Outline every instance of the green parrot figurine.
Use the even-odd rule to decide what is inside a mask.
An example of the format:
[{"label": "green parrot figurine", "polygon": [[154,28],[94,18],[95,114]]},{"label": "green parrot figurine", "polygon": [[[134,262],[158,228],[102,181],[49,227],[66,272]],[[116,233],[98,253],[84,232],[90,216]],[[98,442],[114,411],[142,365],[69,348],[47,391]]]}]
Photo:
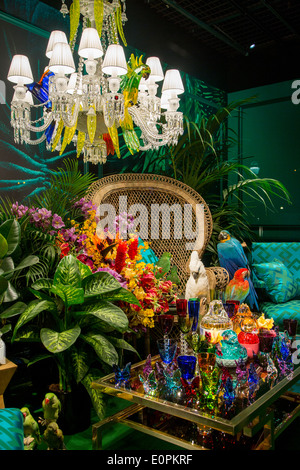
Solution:
[{"label": "green parrot figurine", "polygon": [[167,253],[163,253],[161,257],[156,263],[154,267],[155,268],[160,268],[155,270],[155,277],[158,279],[162,278],[164,276],[170,271],[171,263],[171,254],[166,252]]},{"label": "green parrot figurine", "polygon": [[50,423],[51,422],[56,422],[59,416],[59,414],[61,410],[61,403],[57,396],[53,393],[51,392],[46,394],[44,399],[42,403],[42,406],[44,414],[44,419],[46,424]]},{"label": "green parrot figurine", "polygon": [[23,423],[24,435],[24,450],[34,450],[37,445],[41,443],[41,438],[39,426],[31,414],[27,407],[24,407],[20,410],[23,415],[24,419]]},{"label": "green parrot figurine", "polygon": [[178,275],[178,271],[177,266],[173,265],[170,270],[168,277],[167,275],[167,280],[171,281],[172,283],[177,285],[177,287],[180,283],[180,279]]},{"label": "green parrot figurine", "polygon": [[140,144],[139,139],[134,129],[134,125],[133,120],[127,109],[137,104],[138,98],[138,89],[140,81],[143,77],[146,81],[151,73],[150,67],[146,64],[143,63],[142,56],[138,58],[131,54],[130,58],[127,65],[128,70],[126,75],[122,76],[120,87],[121,87],[124,98],[124,119],[119,121],[121,126],[124,139],[129,151],[133,154],[139,150]]},{"label": "green parrot figurine", "polygon": [[63,432],[61,430],[58,426],[56,422],[51,422],[47,427],[43,435],[43,437],[48,446],[48,450],[63,450],[65,449]]}]

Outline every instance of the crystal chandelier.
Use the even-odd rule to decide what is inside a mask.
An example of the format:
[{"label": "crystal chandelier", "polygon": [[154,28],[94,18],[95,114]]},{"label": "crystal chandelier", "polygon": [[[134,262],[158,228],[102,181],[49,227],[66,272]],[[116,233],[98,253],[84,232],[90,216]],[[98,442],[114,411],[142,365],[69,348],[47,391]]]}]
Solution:
[{"label": "crystal chandelier", "polygon": [[[179,136],[183,133],[183,116],[179,109],[179,95],[185,91],[179,71],[174,69],[166,71],[164,75],[159,58],[150,56],[144,64],[142,56],[137,58],[132,53],[127,63],[121,40],[126,48],[123,26],[127,20],[125,0],[73,0],[69,10],[64,0],[62,0],[61,14],[70,16],[70,36],[68,41],[65,33],[61,31],[53,31],[50,36],[45,56],[49,61],[40,80],[34,81],[28,57],[21,55],[15,55],[12,60],[7,79],[15,84],[15,90],[11,105],[11,124],[14,130],[15,143],[36,145],[45,141],[48,150],[63,153],[67,145],[72,143],[76,146],[78,158],[83,152],[83,161],[97,164],[106,162],[108,154],[115,154],[120,157],[119,135],[123,135],[126,146],[132,154],[141,150],[157,149],[162,146],[176,144]],[[82,23],[82,32],[77,51],[75,52],[77,35]],[[163,80],[161,98],[157,96],[158,84]],[[74,59],[75,53],[78,63],[76,68]],[[33,139],[31,134],[37,134]]]}]

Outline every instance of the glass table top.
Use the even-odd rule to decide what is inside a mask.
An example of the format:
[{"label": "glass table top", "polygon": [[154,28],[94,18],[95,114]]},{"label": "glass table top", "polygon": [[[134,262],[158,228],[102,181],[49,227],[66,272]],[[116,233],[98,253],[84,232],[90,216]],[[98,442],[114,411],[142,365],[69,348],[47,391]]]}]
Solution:
[{"label": "glass table top", "polygon": [[[262,374],[259,381],[258,387],[251,402],[244,400],[235,403],[229,412],[224,412],[224,406],[218,406],[211,410],[203,408],[197,399],[189,402],[183,387],[174,395],[162,392],[158,393],[146,393],[141,379],[147,361],[149,367],[149,357],[148,360],[144,360],[131,366],[129,379],[125,382],[117,382],[115,373],[110,374],[93,383],[93,388],[100,388],[102,392],[130,401],[161,412],[231,434],[236,434],[251,423],[252,420],[258,416],[263,415],[265,410],[280,397],[294,384],[300,379],[300,368],[297,364],[293,366],[293,370],[285,376],[280,376],[272,380]],[[151,369],[162,372],[163,364],[159,356],[155,356],[151,358]],[[228,369],[233,381],[236,381],[235,369]],[[248,360],[248,366],[254,361]],[[173,365],[173,374],[176,370]],[[201,392],[197,396],[201,398]],[[222,397],[223,390],[220,396]]]}]

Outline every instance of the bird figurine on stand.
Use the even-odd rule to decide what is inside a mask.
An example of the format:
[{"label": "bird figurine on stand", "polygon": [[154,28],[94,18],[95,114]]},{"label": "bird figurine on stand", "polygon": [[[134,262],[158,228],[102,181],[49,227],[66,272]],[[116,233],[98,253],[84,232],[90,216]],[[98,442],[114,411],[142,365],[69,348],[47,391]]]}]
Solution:
[{"label": "bird figurine on stand", "polygon": [[59,428],[56,422],[52,421],[47,427],[43,435],[44,439],[48,446],[48,450],[66,450],[66,448],[64,444],[64,437],[63,432]]},{"label": "bird figurine on stand", "polygon": [[228,284],[225,289],[225,300],[236,300],[241,302],[239,303],[243,303],[249,294],[250,289],[249,284],[249,280],[250,272],[245,268],[241,268],[236,271],[233,278]]},{"label": "bird figurine on stand", "polygon": [[200,308],[199,317],[205,314],[207,300],[209,297],[209,283],[205,267],[199,256],[197,251],[193,251],[191,255],[189,266],[190,274],[189,278],[186,285],[185,295],[185,299],[188,300],[192,298],[200,298]]},{"label": "bird figurine on stand", "polygon": [[41,443],[41,437],[38,423],[36,421],[31,414],[29,409],[26,407],[24,407],[20,410],[23,415],[23,420],[24,442],[24,450],[34,450],[37,445]]},{"label": "bird figurine on stand", "polygon": [[57,396],[53,393],[51,392],[46,394],[44,399],[42,403],[42,406],[44,414],[44,423],[42,424],[48,424],[53,421],[56,422],[59,416],[59,414],[61,410],[61,403]]},{"label": "bird figurine on stand", "polygon": [[48,444],[48,450],[63,450],[65,449],[63,432],[62,432],[57,423],[58,418],[61,411],[61,403],[57,396],[54,393],[50,392],[46,394],[42,404],[44,415],[44,419],[40,419],[39,421],[42,426],[46,426],[43,436],[44,441]]},{"label": "bird figurine on stand", "polygon": [[257,294],[253,285],[250,275],[250,269],[248,261],[243,249],[242,244],[227,231],[224,230],[219,233],[219,242],[217,248],[220,266],[226,269],[229,273],[230,279],[233,279],[235,274],[239,269],[244,268],[249,272],[249,275],[247,280],[249,284],[249,292],[245,301],[250,304],[251,309],[256,308],[257,311],[259,311],[258,300]]}]

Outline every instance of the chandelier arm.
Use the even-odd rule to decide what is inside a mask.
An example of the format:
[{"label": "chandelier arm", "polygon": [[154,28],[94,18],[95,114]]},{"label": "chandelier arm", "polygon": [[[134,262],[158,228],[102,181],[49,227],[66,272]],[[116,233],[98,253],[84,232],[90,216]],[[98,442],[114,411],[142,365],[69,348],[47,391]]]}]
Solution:
[{"label": "chandelier arm", "polygon": [[77,99],[75,105],[74,111],[73,111],[71,120],[69,120],[68,115],[67,113],[63,111],[62,114],[62,118],[65,126],[68,127],[73,128],[77,122],[79,109],[80,104],[79,99]]},{"label": "chandelier arm", "polygon": [[156,128],[156,132],[155,132],[153,127],[150,127],[145,120],[144,120],[136,107],[133,106],[128,109],[129,113],[132,117],[134,121],[137,125],[142,131],[145,135],[148,141],[153,140],[155,140],[157,145],[165,145],[165,144],[168,139],[171,132],[166,130],[164,126],[162,126],[163,134],[159,134]]},{"label": "chandelier arm", "polygon": [[36,140],[32,140],[28,138],[25,137],[24,140],[26,144],[33,145],[38,145],[43,142],[45,141],[46,137],[45,133],[44,135],[40,137],[40,138]]},{"label": "chandelier arm", "polygon": [[32,132],[43,132],[48,128],[52,121],[53,120],[52,113],[51,113],[49,117],[45,123],[41,126],[37,127],[36,126],[32,126],[29,122],[25,121],[25,126],[26,130],[28,130]]}]

